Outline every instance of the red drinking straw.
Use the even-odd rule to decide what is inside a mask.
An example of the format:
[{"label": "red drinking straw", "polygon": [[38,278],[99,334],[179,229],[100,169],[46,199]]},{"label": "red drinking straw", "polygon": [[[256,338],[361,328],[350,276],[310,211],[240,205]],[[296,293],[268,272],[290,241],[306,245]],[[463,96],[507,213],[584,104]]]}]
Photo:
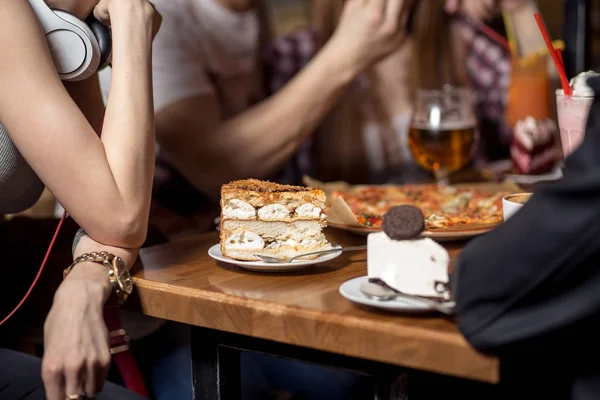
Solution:
[{"label": "red drinking straw", "polygon": [[556,52],[561,65],[563,68],[564,70],[564,64],[562,56],[562,50],[558,48],[555,49]]},{"label": "red drinking straw", "polygon": [[540,14],[535,12],[534,16],[538,25],[538,26],[547,46],[549,53],[553,60],[559,74],[563,90],[565,95],[572,96],[572,90],[567,79],[564,67],[561,61],[562,57],[554,48],[553,46],[544,22]]}]

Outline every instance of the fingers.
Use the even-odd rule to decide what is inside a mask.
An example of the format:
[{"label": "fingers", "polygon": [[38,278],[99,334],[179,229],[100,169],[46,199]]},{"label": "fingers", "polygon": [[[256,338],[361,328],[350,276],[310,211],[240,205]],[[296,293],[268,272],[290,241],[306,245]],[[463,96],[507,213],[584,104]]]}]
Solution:
[{"label": "fingers", "polygon": [[93,357],[88,357],[87,371],[85,388],[85,392],[90,398],[100,392],[106,379],[109,369],[111,361],[111,356],[109,348],[109,343],[108,332],[104,323],[99,317],[96,322],[97,327],[94,334],[92,335],[94,343],[93,344],[96,351]]},{"label": "fingers", "polygon": [[415,9],[417,7],[416,0],[405,0],[402,5],[400,13],[399,21],[401,27],[404,32],[412,32],[412,26],[411,28],[412,23],[411,19],[414,19]]},{"label": "fingers", "polygon": [[400,18],[402,10],[406,7],[407,0],[388,0],[385,11],[385,15],[384,24],[391,29],[396,30],[400,22]]},{"label": "fingers", "polygon": [[72,354],[65,360],[64,366],[65,388],[65,393],[67,396],[80,394],[84,392],[84,382],[86,375],[84,355]]},{"label": "fingers", "polygon": [[386,7],[386,2],[387,4],[388,0],[368,0],[368,7],[369,7],[373,10],[379,15],[383,15]]},{"label": "fingers", "polygon": [[352,13],[356,10],[362,8],[364,8],[365,4],[365,0],[346,0],[343,7],[342,14],[343,15],[347,15]]},{"label": "fingers", "polygon": [[444,8],[446,12],[447,13],[451,15],[452,15],[458,12],[460,7],[460,1],[458,0],[446,0],[445,3]]},{"label": "fingers", "polygon": [[44,357],[42,364],[42,378],[45,386],[46,398],[49,400],[64,400],[65,394],[64,380],[62,366],[56,361],[48,357]]},{"label": "fingers", "polygon": [[108,6],[106,1],[100,1],[98,5],[94,8],[93,13],[94,17],[99,21],[104,24],[108,26],[110,26],[110,14],[109,16]]},{"label": "fingers", "polygon": [[[51,310],[44,328],[44,343],[46,350],[42,363],[42,376],[46,391],[46,395],[49,400],[64,400],[68,396],[73,396],[83,394],[88,398],[94,398],[101,390],[109,369],[111,360],[107,328],[102,317],[101,308],[96,312],[86,312],[84,320],[78,324],[73,322],[72,315],[66,315],[63,307],[60,313],[55,309]],[[69,326],[69,336],[62,330],[62,326]],[[70,340],[64,340],[68,336]],[[77,312],[77,317],[81,315]]]}]

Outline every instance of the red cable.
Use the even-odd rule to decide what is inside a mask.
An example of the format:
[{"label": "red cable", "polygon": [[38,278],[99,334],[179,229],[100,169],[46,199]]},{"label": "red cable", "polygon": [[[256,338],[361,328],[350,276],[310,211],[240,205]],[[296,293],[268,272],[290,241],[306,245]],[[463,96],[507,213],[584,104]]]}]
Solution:
[{"label": "red cable", "polygon": [[48,248],[39,270],[34,280],[30,286],[28,290],[22,299],[14,309],[0,322],[0,326],[4,324],[7,320],[11,318],[25,302],[27,300],[38,281],[44,269],[56,240],[63,223],[67,216],[67,212],[65,210],[57,226],[56,230]]},{"label": "red cable", "polygon": [[507,39],[493,29],[482,21],[476,19],[463,11],[458,14],[469,24],[474,28],[477,29],[487,36],[490,39],[503,47],[508,50],[511,51],[509,44]]},{"label": "red cable", "polygon": [[479,29],[492,40],[494,41],[505,48],[510,51],[511,50],[507,39],[486,24],[482,22],[480,22]]}]

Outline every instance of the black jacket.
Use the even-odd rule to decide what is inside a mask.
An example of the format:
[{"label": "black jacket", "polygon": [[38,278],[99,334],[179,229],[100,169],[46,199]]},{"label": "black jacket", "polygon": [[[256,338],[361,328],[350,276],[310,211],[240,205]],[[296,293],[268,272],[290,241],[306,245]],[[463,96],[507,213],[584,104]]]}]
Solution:
[{"label": "black jacket", "polygon": [[500,357],[502,373],[501,386],[511,393],[505,398],[600,399],[600,77],[588,81],[596,93],[583,143],[565,162],[564,176],[560,181],[540,186],[520,211],[493,231],[471,242],[460,256],[453,276],[459,328],[467,340],[477,349]]}]

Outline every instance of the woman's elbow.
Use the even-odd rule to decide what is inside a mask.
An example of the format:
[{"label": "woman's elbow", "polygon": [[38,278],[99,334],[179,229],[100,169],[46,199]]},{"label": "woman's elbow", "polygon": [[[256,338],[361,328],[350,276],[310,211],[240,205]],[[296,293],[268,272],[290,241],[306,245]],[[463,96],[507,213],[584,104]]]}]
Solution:
[{"label": "woman's elbow", "polygon": [[100,221],[99,229],[86,229],[87,233],[95,240],[106,245],[117,247],[132,249],[140,248],[145,243],[148,227],[148,215],[136,212],[130,212],[118,213],[112,212],[110,216]]}]

